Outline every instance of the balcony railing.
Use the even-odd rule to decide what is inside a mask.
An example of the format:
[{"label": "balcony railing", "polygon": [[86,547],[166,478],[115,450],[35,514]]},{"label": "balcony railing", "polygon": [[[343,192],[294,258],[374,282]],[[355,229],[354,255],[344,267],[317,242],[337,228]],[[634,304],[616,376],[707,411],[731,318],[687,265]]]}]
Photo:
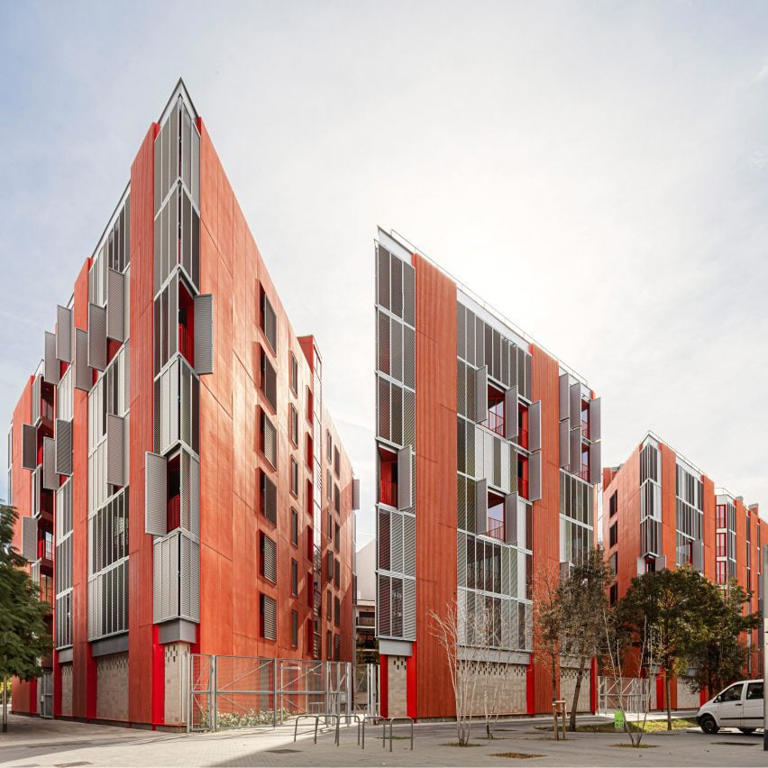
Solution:
[{"label": "balcony railing", "polygon": [[39,540],[38,541],[38,558],[42,560],[53,560],[53,549],[54,547],[52,538],[44,538]]},{"label": "balcony railing", "polygon": [[488,414],[487,425],[488,429],[501,436],[504,436],[505,423],[503,414],[498,413],[494,411],[489,411]]},{"label": "balcony railing", "polygon": [[500,540],[504,540],[504,526],[503,521],[489,520],[489,528],[487,532],[487,536]]}]

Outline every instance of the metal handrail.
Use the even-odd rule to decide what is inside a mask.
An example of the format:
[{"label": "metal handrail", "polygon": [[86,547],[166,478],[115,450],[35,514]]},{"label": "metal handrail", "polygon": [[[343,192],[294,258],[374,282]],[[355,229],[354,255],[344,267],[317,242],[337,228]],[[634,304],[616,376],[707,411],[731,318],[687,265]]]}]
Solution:
[{"label": "metal handrail", "polygon": [[389,751],[393,752],[393,728],[395,722],[406,722],[410,723],[410,750],[413,751],[414,739],[414,722],[413,718],[405,716],[398,717],[387,718],[384,723],[384,735],[383,748],[385,748],[386,736],[386,730],[387,722],[389,723],[390,731],[389,743],[390,745]]}]

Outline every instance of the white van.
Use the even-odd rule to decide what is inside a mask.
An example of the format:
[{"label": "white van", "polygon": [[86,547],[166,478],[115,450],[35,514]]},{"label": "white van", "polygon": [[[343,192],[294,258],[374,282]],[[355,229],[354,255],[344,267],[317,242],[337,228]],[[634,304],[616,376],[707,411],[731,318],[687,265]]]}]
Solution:
[{"label": "white van", "polygon": [[716,734],[720,728],[735,727],[748,735],[764,725],[764,680],[744,680],[729,686],[700,707],[697,713],[697,722],[705,733]]}]

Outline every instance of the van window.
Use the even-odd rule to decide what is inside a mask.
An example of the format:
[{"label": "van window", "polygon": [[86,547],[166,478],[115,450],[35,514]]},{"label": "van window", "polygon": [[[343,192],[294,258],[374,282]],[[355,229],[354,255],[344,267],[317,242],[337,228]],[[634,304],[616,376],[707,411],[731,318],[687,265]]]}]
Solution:
[{"label": "van window", "polygon": [[741,698],[743,683],[738,683],[726,689],[717,697],[717,701],[722,703],[723,702],[739,701]]},{"label": "van window", "polygon": [[758,699],[762,700],[764,696],[764,686],[763,682],[752,682],[748,684],[746,698],[748,700],[753,700]]}]

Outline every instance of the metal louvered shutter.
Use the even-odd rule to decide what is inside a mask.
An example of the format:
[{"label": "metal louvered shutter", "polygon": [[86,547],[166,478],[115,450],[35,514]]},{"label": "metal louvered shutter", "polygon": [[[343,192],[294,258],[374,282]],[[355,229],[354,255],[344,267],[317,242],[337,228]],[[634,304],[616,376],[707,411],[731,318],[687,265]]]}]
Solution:
[{"label": "metal louvered shutter", "polygon": [[504,535],[504,540],[506,544],[516,545],[517,541],[518,493],[512,493],[505,496],[504,505],[505,526]]},{"label": "metal louvered shutter", "polygon": [[518,388],[516,385],[511,387],[505,392],[504,399],[504,437],[508,440],[512,440],[518,437]]},{"label": "metal louvered shutter", "polygon": [[580,425],[581,419],[581,384],[577,382],[570,386],[570,391],[569,395],[570,403],[569,410],[570,426],[573,429]]},{"label": "metal louvered shutter", "polygon": [[73,450],[72,437],[73,422],[70,420],[57,419],[55,433],[55,469],[57,474],[71,476],[72,474],[72,454]]},{"label": "metal louvered shutter", "polygon": [[163,537],[167,532],[167,461],[163,456],[150,452],[146,452],[145,457],[145,533]]},{"label": "metal louvered shutter", "polygon": [[600,482],[601,476],[601,442],[589,444],[589,482],[595,484]]},{"label": "metal louvered shutter", "polygon": [[403,311],[403,320],[410,325],[415,326],[415,270],[413,266],[403,261],[402,270]]},{"label": "metal louvered shutter", "polygon": [[35,517],[26,516],[21,518],[22,522],[22,539],[21,554],[28,562],[33,562],[38,559],[37,550],[37,539],[38,519]]},{"label": "metal louvered shutter", "polygon": [[529,409],[529,450],[533,452],[537,451],[541,449],[541,401],[537,401],[532,403]]},{"label": "metal louvered shutter", "polygon": [[196,372],[201,375],[214,373],[214,311],[212,294],[202,294],[194,297],[194,329],[195,343],[194,355]]},{"label": "metal louvered shutter", "polygon": [[403,571],[405,575],[416,576],[416,524],[415,517],[407,514],[403,516]]},{"label": "metal louvered shutter", "polygon": [[541,452],[536,452],[531,455],[529,461],[529,501],[533,502],[541,499],[542,481],[542,469]]},{"label": "metal louvered shutter", "polygon": [[397,503],[399,509],[408,509],[413,505],[412,492],[412,459],[413,451],[411,446],[408,445],[398,450],[397,456],[398,486],[397,489]]},{"label": "metal louvered shutter", "polygon": [[42,487],[46,490],[57,490],[59,485],[55,464],[56,454],[55,442],[53,438],[44,436],[42,446],[43,450],[42,475]]},{"label": "metal louvered shutter", "polygon": [[56,355],[56,335],[46,331],[44,335],[44,369],[43,378],[47,383],[54,384],[58,384],[60,375],[60,365]]},{"label": "metal louvered shutter", "polygon": [[271,582],[276,582],[277,578],[277,556],[276,545],[274,541],[266,535],[262,534],[262,553],[262,575]]},{"label": "metal louvered shutter", "polygon": [[34,425],[22,424],[22,466],[24,469],[33,470],[37,467],[37,429]]},{"label": "metal louvered shutter", "polygon": [[72,358],[72,311],[59,305],[57,308],[56,343],[56,358],[61,361],[66,362],[71,362]]},{"label": "metal louvered shutter", "polygon": [[378,575],[378,592],[376,604],[377,632],[378,635],[386,637],[391,635],[391,585],[389,576]]},{"label": "metal louvered shutter", "polygon": [[416,584],[414,580],[410,579],[403,579],[403,619],[402,636],[406,639],[416,640]]},{"label": "metal louvered shutter", "polygon": [[123,274],[110,268],[107,272],[107,296],[106,319],[106,336],[123,343],[125,336],[124,322],[125,288],[125,278]]},{"label": "metal louvered shutter", "polygon": [[568,373],[562,373],[559,378],[559,419],[561,420],[570,418],[570,406],[569,377]]},{"label": "metal louvered shutter", "polygon": [[107,414],[106,419],[106,480],[109,485],[124,486],[124,422],[123,418],[112,414]]},{"label": "metal louvered shutter", "polygon": [[194,535],[199,536],[200,528],[200,465],[198,460],[190,456],[189,467],[189,486],[190,498],[189,529]]},{"label": "metal louvered shutter", "polygon": [[593,441],[597,441],[601,439],[601,398],[596,398],[589,401],[589,438]]},{"label": "metal louvered shutter", "polygon": [[273,640],[277,640],[276,615],[276,601],[268,595],[262,594],[261,597],[262,619],[262,634],[265,639]]},{"label": "metal louvered shutter", "polygon": [[488,530],[487,513],[488,505],[487,484],[487,480],[484,478],[477,481],[475,485],[475,520],[476,532],[481,535],[486,534]]},{"label": "metal louvered shutter", "polygon": [[409,387],[415,387],[415,335],[413,330],[407,326],[403,326],[403,383]]},{"label": "metal louvered shutter", "polygon": [[570,471],[574,474],[578,474],[581,470],[581,445],[582,433],[580,424],[575,428],[570,430]]},{"label": "metal louvered shutter", "polygon": [[569,420],[566,419],[559,422],[559,465],[561,468],[568,469],[570,465],[570,431]]},{"label": "metal louvered shutter", "polygon": [[701,572],[703,569],[703,549],[701,541],[692,541],[692,568],[697,571]]},{"label": "metal louvered shutter", "polygon": [[89,305],[88,334],[88,357],[87,355],[88,366],[99,371],[103,371],[106,366],[107,349],[106,328],[106,308],[90,303]]},{"label": "metal louvered shutter", "polygon": [[84,391],[89,392],[92,386],[92,375],[91,370],[88,365],[88,333],[80,328],[75,329],[74,382],[74,388]]},{"label": "metal louvered shutter", "polygon": [[488,370],[486,364],[475,370],[475,407],[474,420],[479,423],[484,422],[488,417],[488,389],[487,380]]},{"label": "metal louvered shutter", "polygon": [[169,537],[155,542],[153,548],[153,617],[155,624],[179,616],[179,570],[180,534],[177,532]]},{"label": "metal louvered shutter", "polygon": [[354,477],[352,485],[352,510],[359,510],[360,506],[360,480]]},{"label": "metal louvered shutter", "polygon": [[179,615],[193,621],[199,621],[199,544],[190,538],[181,531],[178,538],[179,550]]}]

